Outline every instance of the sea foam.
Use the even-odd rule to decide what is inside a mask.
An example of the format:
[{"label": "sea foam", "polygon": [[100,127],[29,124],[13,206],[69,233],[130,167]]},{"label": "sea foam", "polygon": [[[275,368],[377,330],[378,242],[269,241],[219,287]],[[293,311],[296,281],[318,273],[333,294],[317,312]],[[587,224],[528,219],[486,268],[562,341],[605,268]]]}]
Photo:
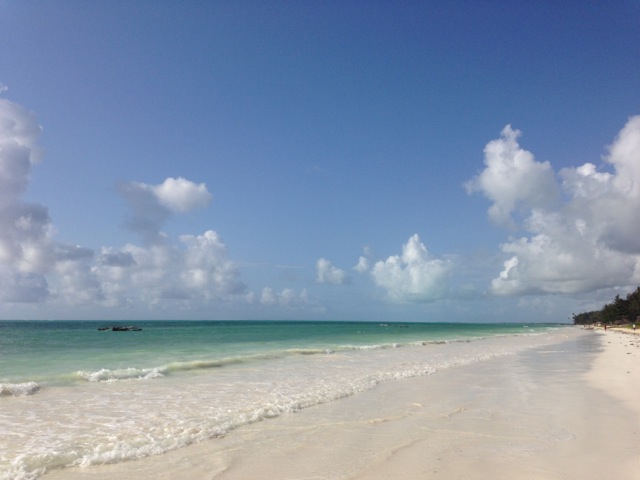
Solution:
[{"label": "sea foam", "polygon": [[166,367],[159,367],[157,368],[148,368],[144,369],[136,368],[112,369],[102,369],[92,372],[80,371],[76,372],[77,377],[92,382],[110,382],[124,380],[143,380],[163,377],[166,371]]},{"label": "sea foam", "polygon": [[35,393],[40,389],[40,385],[35,382],[25,382],[23,383],[0,383],[0,396],[15,396],[30,395]]}]

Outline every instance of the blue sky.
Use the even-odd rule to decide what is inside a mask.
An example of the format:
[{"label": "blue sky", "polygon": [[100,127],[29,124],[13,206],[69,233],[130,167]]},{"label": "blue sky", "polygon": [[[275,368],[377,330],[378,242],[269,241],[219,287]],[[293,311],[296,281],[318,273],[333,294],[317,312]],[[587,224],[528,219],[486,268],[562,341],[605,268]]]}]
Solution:
[{"label": "blue sky", "polygon": [[87,318],[336,319],[402,321],[565,321],[572,313],[595,308],[640,284],[640,5],[635,1],[595,2],[251,2],[50,2],[0,0],[0,318]]}]

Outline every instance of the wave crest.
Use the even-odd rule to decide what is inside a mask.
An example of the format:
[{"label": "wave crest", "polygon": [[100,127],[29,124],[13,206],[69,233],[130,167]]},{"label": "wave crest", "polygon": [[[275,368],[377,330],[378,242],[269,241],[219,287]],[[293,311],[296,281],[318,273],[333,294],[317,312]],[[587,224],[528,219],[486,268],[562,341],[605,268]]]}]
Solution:
[{"label": "wave crest", "polygon": [[165,367],[160,367],[158,368],[148,368],[142,369],[134,368],[114,369],[116,370],[106,369],[99,369],[101,370],[91,372],[81,371],[76,372],[76,375],[80,378],[90,382],[109,382],[125,380],[144,380],[163,377],[166,371]]},{"label": "wave crest", "polygon": [[31,381],[32,382],[16,383],[0,383],[0,396],[17,396],[30,395],[35,393],[40,389],[40,385],[35,382]]}]

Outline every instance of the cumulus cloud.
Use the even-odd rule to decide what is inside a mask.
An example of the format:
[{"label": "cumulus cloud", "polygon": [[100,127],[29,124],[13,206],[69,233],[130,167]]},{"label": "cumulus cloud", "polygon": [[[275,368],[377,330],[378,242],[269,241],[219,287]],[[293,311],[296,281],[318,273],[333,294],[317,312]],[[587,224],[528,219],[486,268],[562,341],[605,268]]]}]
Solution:
[{"label": "cumulus cloud", "polygon": [[447,278],[452,268],[451,261],[444,259],[433,258],[429,253],[417,234],[414,234],[402,248],[402,254],[388,257],[385,261],[377,261],[371,269],[370,274],[377,285],[384,288],[392,300],[400,302],[430,302],[443,297],[447,290]]},{"label": "cumulus cloud", "polygon": [[34,114],[19,105],[0,98],[0,278],[1,300],[5,302],[37,303],[52,299],[74,304],[82,303],[83,299],[103,299],[99,283],[90,271],[90,264],[94,255],[93,250],[74,245],[62,244],[53,240],[53,227],[47,208],[41,205],[23,201],[21,197],[28,187],[32,167],[41,160],[42,153],[36,142],[41,131]]},{"label": "cumulus cloud", "polygon": [[640,253],[640,115],[630,119],[609,148],[604,160],[613,167],[614,173],[599,173],[593,164],[588,163],[576,169],[565,169],[561,171],[563,186],[572,197],[569,207],[570,213],[594,231],[595,236],[608,247],[616,251],[634,254]]},{"label": "cumulus cloud", "polygon": [[59,302],[68,305],[80,305],[101,303],[106,300],[101,283],[92,270],[92,262],[94,258],[94,251],[80,247],[67,247],[62,250],[61,255],[57,257],[53,271],[54,275],[51,284],[52,296]]},{"label": "cumulus cloud", "polygon": [[51,269],[54,261],[54,254],[52,248],[52,226],[48,211],[44,206],[23,201],[21,197],[28,187],[32,166],[41,159],[41,151],[37,145],[37,140],[41,131],[34,115],[23,107],[4,99],[0,99],[0,279],[5,301],[24,302],[35,302],[44,300],[49,294],[48,283],[43,275]]},{"label": "cumulus cloud", "polygon": [[[500,247],[507,257],[502,270],[490,285],[494,294],[505,295],[535,293],[576,293],[617,286],[630,286],[640,283],[640,115],[631,118],[617,136],[604,159],[611,172],[600,171],[591,163],[561,170],[558,176],[562,182],[551,188],[549,182],[552,177],[548,164],[539,164],[531,157],[525,162],[507,161],[515,171],[509,176],[496,175],[497,166],[493,161],[496,142],[505,141],[503,132],[503,139],[491,142],[485,150],[485,170],[471,182],[474,187],[492,199],[499,212],[510,212],[502,197],[494,193],[512,190],[511,180],[523,178],[526,172],[538,172],[531,181],[533,186],[537,185],[545,192],[563,191],[565,200],[561,203],[553,205],[532,201],[529,192],[521,195],[528,198],[527,209],[522,225],[530,234],[505,243]],[[510,147],[510,158],[522,151],[516,143]],[[492,178],[492,182],[478,181],[482,178]]]},{"label": "cumulus cloud", "polygon": [[358,260],[358,263],[352,268],[359,273],[365,273],[370,270],[369,269],[369,261],[366,257],[362,256],[360,256]]},{"label": "cumulus cloud", "polygon": [[27,189],[32,166],[40,159],[41,153],[36,143],[41,131],[34,115],[23,107],[0,98],[0,207],[4,210],[15,208],[22,205],[24,211],[26,204],[20,204],[20,197]]},{"label": "cumulus cloud", "polygon": [[489,209],[489,216],[492,221],[502,225],[513,225],[512,214],[519,209],[539,208],[551,205],[558,197],[558,189],[554,173],[549,162],[538,163],[532,154],[520,147],[517,140],[522,132],[513,129],[508,124],[501,133],[501,138],[488,143],[484,150],[486,168],[477,176],[465,185],[468,193],[481,192],[490,199],[493,203]]},{"label": "cumulus cloud", "polygon": [[184,235],[179,238],[187,247],[184,256],[184,267],[181,274],[182,283],[191,289],[204,292],[208,295],[244,293],[246,286],[237,280],[238,273],[234,264],[227,259],[226,247],[219,235],[214,231],[210,230],[199,236]]},{"label": "cumulus cloud", "polygon": [[134,232],[140,234],[145,244],[149,245],[163,243],[166,236],[161,232],[161,228],[171,215],[175,213],[185,213],[195,209],[207,206],[212,201],[212,196],[208,191],[204,183],[197,184],[189,180],[180,177],[178,178],[167,178],[163,183],[156,185],[151,185],[139,182],[129,182],[120,184],[119,191],[131,209],[131,213],[126,223],[127,227]]},{"label": "cumulus cloud", "polygon": [[196,302],[207,302],[245,293],[247,288],[239,279],[239,274],[234,263],[227,258],[227,249],[221,238],[215,231],[209,230],[200,235],[181,235],[181,246],[172,246],[164,244],[145,247],[128,245],[119,251],[109,248],[103,249],[98,263],[92,271],[103,287],[105,298],[111,305],[126,305],[141,300],[149,305],[157,305],[165,301],[180,300],[192,300]]},{"label": "cumulus cloud", "polygon": [[53,259],[50,284],[51,296],[66,304],[101,304],[105,306],[147,306],[158,307],[167,303],[190,301],[197,305],[245,292],[246,286],[238,280],[239,274],[234,264],[227,258],[226,247],[219,235],[211,229],[200,235],[180,235],[178,246],[165,241],[165,235],[159,230],[171,214],[186,212],[206,205],[212,197],[203,184],[197,184],[182,178],[169,178],[159,185],[152,185],[136,182],[121,185],[120,191],[127,200],[133,212],[129,220],[131,228],[141,234],[144,246],[128,245],[122,248],[104,247],[97,259],[92,250],[76,246],[57,245],[52,249]]},{"label": "cumulus cloud", "polygon": [[[144,246],[127,245],[123,248],[103,247],[98,255],[91,249],[77,245],[63,244],[53,239],[53,226],[46,207],[23,201],[21,197],[27,189],[32,168],[41,158],[42,152],[36,144],[41,130],[34,115],[23,107],[0,98],[0,302],[34,303],[47,301],[56,305],[155,306],[168,302],[189,300],[201,305],[214,300],[246,297],[246,287],[240,280],[236,265],[228,259],[226,246],[218,234],[211,229],[200,235],[181,235],[177,244],[165,241],[161,228],[170,216],[185,213],[208,205],[212,198],[204,183],[198,184],[183,178],[169,178],[157,185],[134,182],[120,184],[120,192],[130,205],[131,213],[128,222],[129,228],[141,234]],[[278,294],[279,302],[293,301],[288,292]]]},{"label": "cumulus cloud", "polygon": [[205,207],[211,202],[212,196],[208,191],[204,183],[196,184],[181,177],[177,178],[168,178],[161,184],[154,186],[149,186],[142,184],[137,184],[143,188],[148,188],[153,192],[159,203],[172,212],[185,213],[194,209]]},{"label": "cumulus cloud", "polygon": [[331,262],[323,258],[319,258],[316,263],[316,279],[318,283],[321,283],[335,285],[342,285],[350,283],[350,278],[345,271],[332,265]]}]

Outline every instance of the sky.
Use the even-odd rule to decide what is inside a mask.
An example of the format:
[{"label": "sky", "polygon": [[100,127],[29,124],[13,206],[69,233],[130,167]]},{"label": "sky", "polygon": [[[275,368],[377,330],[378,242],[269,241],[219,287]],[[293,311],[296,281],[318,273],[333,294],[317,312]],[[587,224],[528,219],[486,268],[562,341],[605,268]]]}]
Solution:
[{"label": "sky", "polygon": [[295,319],[379,321],[568,322],[572,314],[595,309],[640,285],[640,4],[637,0],[591,1],[323,1],[79,1],[0,0],[0,319]]}]

